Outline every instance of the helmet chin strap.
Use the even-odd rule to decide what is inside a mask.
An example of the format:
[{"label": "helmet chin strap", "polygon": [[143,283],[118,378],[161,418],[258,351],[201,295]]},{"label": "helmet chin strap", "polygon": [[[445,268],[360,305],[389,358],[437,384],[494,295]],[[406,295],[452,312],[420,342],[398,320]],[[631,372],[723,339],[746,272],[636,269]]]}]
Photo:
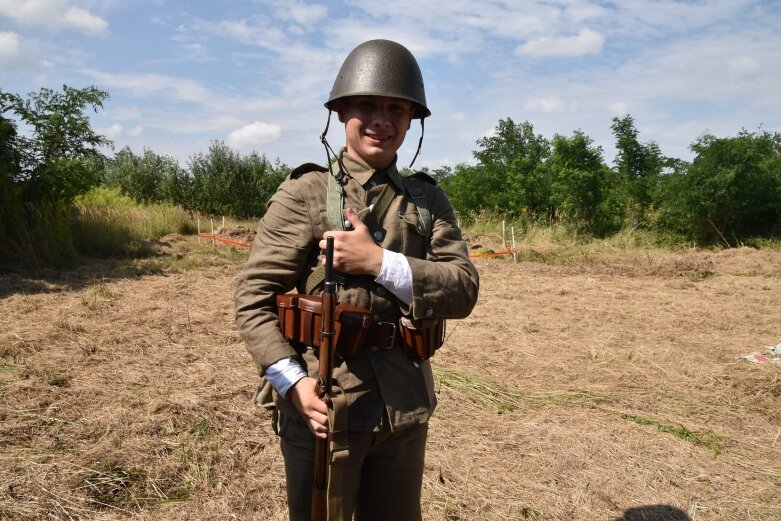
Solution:
[{"label": "helmet chin strap", "polygon": [[418,156],[421,150],[424,134],[424,118],[420,117],[421,129],[421,135],[418,144],[416,152],[413,158],[408,167],[408,168],[412,169],[411,168]]},{"label": "helmet chin strap", "polygon": [[[320,141],[324,145],[326,152],[328,169],[330,173],[336,180],[341,182],[343,177],[347,172],[347,171],[342,162],[340,155],[335,153],[326,138],[327,133],[329,129],[332,110],[329,107],[327,122],[325,128],[320,137]],[[331,157],[335,158],[339,166],[339,172],[334,173],[332,167],[333,162]]]},{"label": "helmet chin strap", "polygon": [[[327,120],[325,128],[320,137],[320,140],[326,151],[328,170],[339,181],[341,181],[343,176],[348,173],[342,162],[340,155],[335,153],[327,140],[326,136],[329,129],[332,111],[329,107]],[[417,148],[412,160],[408,166],[410,169],[419,155],[421,150],[425,131],[424,124],[424,118],[420,118],[421,128],[421,135],[418,142]],[[332,157],[335,158],[341,170],[335,174],[332,170]]]}]

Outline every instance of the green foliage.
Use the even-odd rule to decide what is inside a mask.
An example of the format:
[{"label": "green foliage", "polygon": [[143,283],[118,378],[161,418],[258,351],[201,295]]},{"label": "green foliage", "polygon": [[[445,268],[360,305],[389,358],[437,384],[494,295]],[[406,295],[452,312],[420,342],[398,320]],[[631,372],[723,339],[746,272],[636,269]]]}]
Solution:
[{"label": "green foliage", "polygon": [[551,206],[557,209],[559,219],[569,222],[577,228],[600,236],[617,230],[621,226],[613,202],[618,184],[617,175],[604,164],[602,149],[593,145],[593,141],[580,131],[576,131],[571,138],[556,134],[553,139],[550,162],[551,184]]},{"label": "green foliage", "polygon": [[125,194],[142,203],[149,203],[166,201],[178,204],[185,204],[189,193],[189,179],[185,171],[180,168],[176,160],[172,157],[159,155],[146,148],[141,156],[136,156],[129,147],[125,147],[108,163],[104,181],[106,186],[119,188]]},{"label": "green foliage", "polygon": [[[72,246],[69,216],[71,203],[74,198],[98,183],[102,177],[102,156],[97,147],[109,145],[109,141],[92,130],[86,112],[89,107],[97,111],[109,95],[93,86],[79,90],[64,85],[62,93],[44,88],[37,93],[30,93],[26,99],[14,94],[0,92],[0,222],[0,260],[38,265],[63,266],[73,262],[76,256]],[[26,132],[18,133],[18,124],[25,125]],[[10,113],[12,120],[4,117]]]},{"label": "green foliage", "polygon": [[605,237],[627,228],[643,228],[655,234],[657,243],[678,246],[693,243],[733,245],[744,244],[765,244],[764,240],[781,235],[781,138],[779,134],[742,132],[735,138],[702,137],[690,147],[697,155],[692,164],[664,156],[655,142],[640,143],[633,118],[613,118],[612,130],[616,140],[617,155],[614,169],[605,165],[601,148],[579,130],[569,137],[557,134],[549,141],[534,132],[531,123],[515,124],[511,119],[501,120],[493,134],[477,141],[476,165],[459,164],[453,169],[443,168],[430,172],[447,194],[461,219],[469,223],[486,213],[515,221],[521,231],[537,225],[563,225],[573,232]]},{"label": "green foliage", "polygon": [[452,174],[439,180],[440,185],[448,195],[451,203],[460,215],[469,216],[479,213],[483,208],[498,208],[498,202],[492,200],[494,194],[498,191],[489,185],[480,188],[481,183],[485,182],[482,170],[477,167],[464,164],[458,164]]},{"label": "green foliage", "polygon": [[627,206],[632,225],[648,224],[647,219],[654,192],[666,160],[655,142],[640,143],[638,139],[639,133],[634,124],[634,120],[629,114],[622,118],[614,117],[611,128],[616,139],[617,155],[615,161],[616,171],[621,181],[625,184],[628,195]]},{"label": "green foliage", "polygon": [[17,132],[15,122],[5,119],[0,113],[0,257],[10,256],[9,246],[7,242],[11,236],[12,232],[22,226],[19,221],[20,211],[20,202],[19,189],[15,184],[15,180],[19,173],[20,160],[18,150]]},{"label": "green foliage", "polygon": [[220,141],[213,141],[207,154],[195,154],[190,158],[191,198],[186,207],[206,214],[219,215],[228,215],[241,218],[263,215],[268,201],[289,172],[288,168],[283,165],[272,166],[265,157],[254,152],[248,155],[242,156]]},{"label": "green foliage", "polygon": [[15,94],[0,92],[0,113],[12,112],[16,119],[30,128],[31,136],[20,135],[16,136],[19,170],[13,181],[24,182],[24,198],[28,201],[53,200],[61,199],[67,202],[77,195],[84,192],[99,182],[100,178],[96,160],[102,158],[99,147],[110,145],[110,141],[94,132],[85,111],[90,107],[97,112],[109,94],[92,86],[82,89],[75,89],[64,85],[61,93],[43,87],[38,93],[29,93],[26,100]]},{"label": "green foliage", "polygon": [[76,199],[73,218],[73,241],[76,248],[82,254],[99,257],[144,256],[150,254],[155,240],[171,233],[194,234],[196,229],[189,214],[180,207],[162,203],[144,204],[138,203],[115,188],[99,187]]},{"label": "green foliage", "polygon": [[[602,149],[580,130],[569,136],[555,134],[551,140],[535,133],[531,122],[516,123],[511,119],[500,120],[493,134],[478,140],[474,163],[426,171],[442,186],[463,222],[477,223],[487,215],[510,222],[520,234],[544,226],[567,237],[606,236],[642,228],[664,244],[719,243],[726,245],[751,244],[765,247],[781,234],[781,134],[741,132],[737,137],[719,138],[706,134],[690,146],[697,156],[692,164],[663,156],[656,142],[641,143],[633,118],[629,115],[611,120],[617,153],[613,169],[605,164]],[[75,260],[77,252],[100,255],[140,254],[146,241],[174,231],[190,233],[194,230],[188,212],[244,218],[262,217],[270,198],[290,171],[286,164],[270,163],[262,153],[240,154],[220,141],[213,141],[207,153],[192,154],[186,171],[174,159],[146,149],[137,156],[126,146],[109,161],[99,150],[111,142],[92,131],[87,113],[101,109],[109,94],[93,86],[78,90],[64,85],[61,93],[45,88],[25,98],[0,91],[0,259],[43,265],[67,265]]]},{"label": "green foliage", "polygon": [[476,144],[481,148],[473,153],[478,163],[477,174],[483,196],[495,204],[494,209],[483,205],[480,209],[488,210],[505,209],[509,215],[529,214],[534,218],[540,217],[547,218],[551,209],[549,203],[550,186],[547,168],[547,160],[550,154],[550,144],[543,136],[534,134],[533,125],[527,121],[517,125],[510,118],[500,121],[493,135],[479,139]]},{"label": "green foliage", "polygon": [[550,143],[541,136],[534,134],[533,126],[528,122],[516,124],[510,118],[500,121],[493,134],[477,141],[480,149],[473,153],[478,165],[458,164],[452,172],[447,168],[434,171],[434,177],[442,186],[459,214],[467,216],[484,211],[502,213],[512,217],[523,216],[531,220],[540,219],[547,220],[551,212],[550,203],[550,186],[547,160],[550,154]]},{"label": "green foliage", "polygon": [[43,201],[36,204],[29,202],[18,203],[14,208],[15,213],[14,228],[3,243],[7,250],[7,260],[18,262],[23,261],[30,266],[48,266],[60,268],[72,266],[76,259],[76,254],[71,241],[71,231],[69,218],[70,206],[62,201]]},{"label": "green foliage", "polygon": [[680,168],[666,175],[660,186],[659,203],[659,227],[679,234],[702,244],[719,244],[732,246],[781,235],[781,135],[766,132],[756,133],[742,131],[737,137],[720,138],[705,134],[690,147],[697,154],[689,168]]}]

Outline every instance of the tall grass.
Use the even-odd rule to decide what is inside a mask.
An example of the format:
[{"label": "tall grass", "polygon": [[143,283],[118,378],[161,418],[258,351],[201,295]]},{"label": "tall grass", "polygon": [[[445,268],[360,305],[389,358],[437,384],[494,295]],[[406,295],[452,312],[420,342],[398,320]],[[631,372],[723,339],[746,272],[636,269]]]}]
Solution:
[{"label": "tall grass", "polygon": [[104,187],[99,187],[76,199],[73,214],[73,244],[81,254],[101,257],[124,256],[142,256],[149,253],[148,240],[157,239],[170,233],[191,234],[196,233],[196,227],[190,215],[180,207],[163,204],[142,205],[123,195],[117,190]]},{"label": "tall grass", "polygon": [[0,218],[2,222],[0,229],[0,264],[6,263],[23,265],[27,267],[67,267],[72,265],[77,257],[71,241],[71,230],[69,222],[69,209],[66,203],[59,201],[43,201],[38,203],[26,202],[9,198],[0,209]]},{"label": "tall grass", "polygon": [[[484,235],[500,237],[504,226],[505,236],[509,244],[514,233],[517,249],[553,250],[584,249],[600,249],[604,248],[621,250],[638,248],[643,249],[684,250],[696,248],[697,244],[690,239],[664,231],[648,228],[628,226],[606,237],[596,237],[567,224],[557,223],[536,223],[523,218],[505,220],[501,214],[482,213],[460,220],[462,231],[480,236]],[[781,250],[781,241],[770,239],[744,241],[740,245],[762,249]]]}]

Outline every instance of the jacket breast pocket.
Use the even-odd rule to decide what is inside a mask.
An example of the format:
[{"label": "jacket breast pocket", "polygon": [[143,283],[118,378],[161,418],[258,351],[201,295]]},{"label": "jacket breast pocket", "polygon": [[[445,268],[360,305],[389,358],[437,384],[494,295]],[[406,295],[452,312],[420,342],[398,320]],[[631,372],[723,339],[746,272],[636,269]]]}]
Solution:
[{"label": "jacket breast pocket", "polygon": [[426,257],[427,246],[425,243],[425,229],[422,220],[417,212],[408,212],[404,213],[400,213],[401,222],[402,252],[406,255],[423,259]]}]

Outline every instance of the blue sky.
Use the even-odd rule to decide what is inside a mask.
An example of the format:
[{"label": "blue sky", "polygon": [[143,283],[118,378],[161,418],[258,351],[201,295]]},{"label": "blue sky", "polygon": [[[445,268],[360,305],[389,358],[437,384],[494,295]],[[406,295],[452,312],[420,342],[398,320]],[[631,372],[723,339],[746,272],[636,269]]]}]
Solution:
[{"label": "blue sky", "polygon": [[[191,154],[206,151],[211,141],[219,138],[243,153],[254,150],[292,166],[309,161],[324,162],[325,154],[318,140],[328,113],[323,107],[341,62],[355,45],[372,38],[394,39],[411,49],[422,67],[431,116],[427,121],[423,151],[415,166],[437,167],[471,161],[477,140],[493,131],[500,119],[527,120],[545,137],[582,130],[604,149],[607,162],[614,158],[611,118],[629,113],[635,118],[641,141],[656,140],[665,155],[691,160],[689,144],[706,131],[719,136],[735,136],[741,129],[781,131],[781,1],[721,0],[688,1],[504,0],[396,0],[392,2],[239,0],[203,1],[135,0],[0,0],[0,90],[21,94],[48,88],[98,86],[112,95],[102,111],[92,117],[93,126],[114,141],[116,151],[128,145],[138,154],[145,148],[173,156],[185,167]],[[401,166],[411,160],[421,127],[415,122],[399,154]],[[328,138],[335,147],[344,140],[338,126],[332,126]]]}]

